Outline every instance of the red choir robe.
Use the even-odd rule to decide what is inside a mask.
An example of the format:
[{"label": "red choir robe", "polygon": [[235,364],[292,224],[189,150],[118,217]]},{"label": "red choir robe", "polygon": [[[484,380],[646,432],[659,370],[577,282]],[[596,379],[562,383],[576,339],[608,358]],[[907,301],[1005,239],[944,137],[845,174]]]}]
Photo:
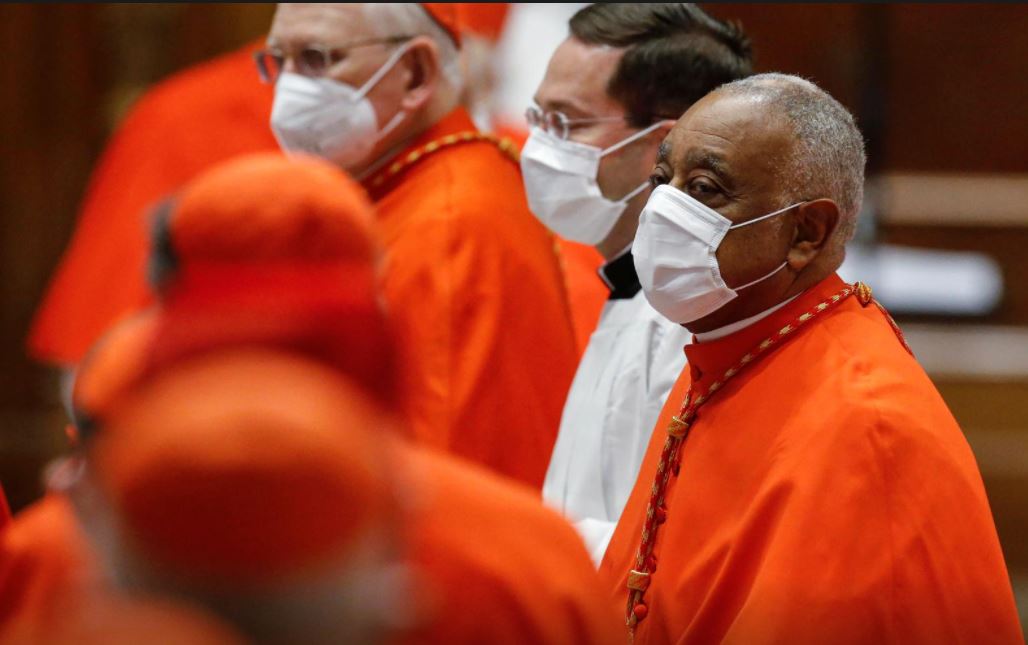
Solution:
[{"label": "red choir robe", "polygon": [[68,589],[93,589],[100,576],[95,554],[77,524],[69,500],[62,495],[49,493],[40,500],[21,511],[0,536],[0,643],[5,641],[4,635],[12,633],[33,634],[33,628],[59,619],[57,608]]},{"label": "red choir robe", "polygon": [[[1022,638],[1008,576],[978,467],[963,434],[927,375],[905,348],[879,308],[850,297],[803,327],[734,376],[701,407],[681,449],[680,472],[669,480],[664,523],[657,530],[654,570],[642,598],[644,616],[634,631],[636,643],[1020,643]],[[701,393],[761,342],[843,288],[843,282],[834,274],[767,318],[725,338],[686,346],[688,364],[661,414],[635,487],[600,569],[614,598],[626,612],[628,572],[634,569],[651,488],[672,415],[676,415],[691,384]]]},{"label": "red choir robe", "polygon": [[91,178],[73,236],[59,264],[33,322],[28,343],[30,353],[39,360],[66,365],[75,365],[98,337],[118,318],[153,299],[145,278],[145,266],[149,248],[149,208],[197,174],[218,162],[244,153],[279,150],[269,126],[273,89],[259,81],[252,56],[259,43],[252,43],[236,51],[188,69],[157,84],[139,99],[113,136]]},{"label": "red choir robe", "polygon": [[385,250],[384,296],[400,337],[401,388],[408,396],[412,429],[419,440],[540,489],[559,425],[564,400],[576,367],[577,352],[563,280],[553,238],[527,209],[518,163],[492,143],[478,139],[448,144],[450,135],[478,133],[465,110],[459,107],[416,139],[388,165],[364,181],[374,201]]}]

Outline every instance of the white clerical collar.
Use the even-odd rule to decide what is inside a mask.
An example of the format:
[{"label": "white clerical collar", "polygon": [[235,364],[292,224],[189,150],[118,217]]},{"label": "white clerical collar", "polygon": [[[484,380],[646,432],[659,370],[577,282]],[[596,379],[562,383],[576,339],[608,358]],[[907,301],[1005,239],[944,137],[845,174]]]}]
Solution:
[{"label": "white clerical collar", "polygon": [[801,294],[796,295],[758,314],[713,330],[694,334],[695,340],[699,342],[705,342],[720,339],[743,329],[767,317],[787,305]]}]

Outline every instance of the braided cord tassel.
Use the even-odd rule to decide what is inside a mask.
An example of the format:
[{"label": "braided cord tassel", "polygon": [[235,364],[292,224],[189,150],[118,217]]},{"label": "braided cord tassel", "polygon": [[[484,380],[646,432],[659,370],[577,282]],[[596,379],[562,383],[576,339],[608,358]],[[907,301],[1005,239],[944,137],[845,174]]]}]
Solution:
[{"label": "braided cord tassel", "polygon": [[424,158],[438,151],[460,144],[475,142],[488,142],[496,146],[507,158],[515,163],[519,162],[519,155],[517,147],[509,138],[500,138],[491,134],[474,131],[463,131],[457,133],[446,135],[411,151],[401,158],[396,160],[385,169],[370,179],[369,185],[374,188],[378,188],[386,182],[400,174]]}]

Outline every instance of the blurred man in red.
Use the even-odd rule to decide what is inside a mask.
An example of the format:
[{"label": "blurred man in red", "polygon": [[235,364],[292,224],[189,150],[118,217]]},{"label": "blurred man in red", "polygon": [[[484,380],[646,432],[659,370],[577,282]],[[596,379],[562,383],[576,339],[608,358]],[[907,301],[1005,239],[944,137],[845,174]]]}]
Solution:
[{"label": "blurred man in red", "polygon": [[[306,405],[295,402],[317,389],[299,375],[259,385],[270,351],[303,358],[314,372],[346,375],[378,405],[390,402],[392,370],[363,358],[389,336],[382,323],[374,282],[376,252],[368,228],[373,213],[353,183],[322,163],[260,157],[236,161],[191,184],[159,217],[161,260],[154,266],[163,299],[160,306],[121,325],[83,365],[74,393],[88,469],[93,451],[136,388],[161,378],[164,370],[220,352],[260,349],[265,358],[227,371],[221,366],[208,386],[187,379],[188,398],[204,398],[199,413],[236,396],[212,397],[217,382],[272,402],[277,395],[288,396],[301,415]],[[401,489],[421,494],[404,517],[405,562],[422,575],[427,612],[404,633],[414,642],[606,642],[618,639],[609,605],[599,594],[586,554],[571,529],[522,488],[428,449],[407,444],[383,429],[373,435],[382,441],[356,453],[373,456],[378,448],[391,451],[390,477],[398,476]],[[103,542],[110,510],[126,511],[148,528],[142,541],[164,553],[209,535],[211,543],[172,553],[182,572],[187,563],[220,566],[223,558],[203,555],[237,551],[231,541],[245,538],[279,544],[282,558],[304,559],[304,545],[285,538],[306,534],[303,524],[324,515],[321,511],[283,524],[247,517],[268,530],[237,533],[206,530],[221,516],[167,500],[192,493],[181,470],[216,463],[224,445],[232,445],[239,464],[276,455],[249,443],[173,442],[180,460],[167,459],[168,440],[145,440],[128,433],[120,450],[136,474],[118,479],[129,484],[150,481],[143,489],[149,503],[78,505],[90,532]],[[22,540],[0,557],[16,575],[7,580],[42,590],[29,599],[0,586],[14,611],[15,623],[44,629],[54,610],[50,599],[71,593],[97,577],[98,561],[81,540],[64,496],[56,492],[32,510],[51,524],[51,540]],[[175,414],[164,412],[144,424],[128,423],[120,427],[152,426],[154,433],[186,434]],[[246,628],[251,611],[241,618],[214,601],[215,608]],[[262,517],[272,507],[241,505]],[[332,432],[346,432],[351,423],[333,425]],[[102,465],[86,473],[114,474]],[[316,383],[332,379],[314,375]]]}]

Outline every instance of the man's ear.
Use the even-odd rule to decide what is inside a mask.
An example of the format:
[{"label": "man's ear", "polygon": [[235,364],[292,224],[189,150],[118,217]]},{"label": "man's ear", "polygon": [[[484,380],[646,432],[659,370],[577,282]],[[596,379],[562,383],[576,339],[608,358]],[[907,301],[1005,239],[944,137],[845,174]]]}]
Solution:
[{"label": "man's ear", "polygon": [[795,210],[795,228],[792,244],[786,259],[793,270],[800,271],[809,265],[830,246],[830,242],[840,222],[839,206],[831,199],[818,199],[798,205]]},{"label": "man's ear", "polygon": [[417,36],[407,43],[408,50],[401,58],[399,64],[405,67],[407,72],[401,108],[408,112],[415,112],[429,102],[434,94],[441,80],[442,69],[440,63],[440,53],[436,44],[432,39],[426,36]]}]

